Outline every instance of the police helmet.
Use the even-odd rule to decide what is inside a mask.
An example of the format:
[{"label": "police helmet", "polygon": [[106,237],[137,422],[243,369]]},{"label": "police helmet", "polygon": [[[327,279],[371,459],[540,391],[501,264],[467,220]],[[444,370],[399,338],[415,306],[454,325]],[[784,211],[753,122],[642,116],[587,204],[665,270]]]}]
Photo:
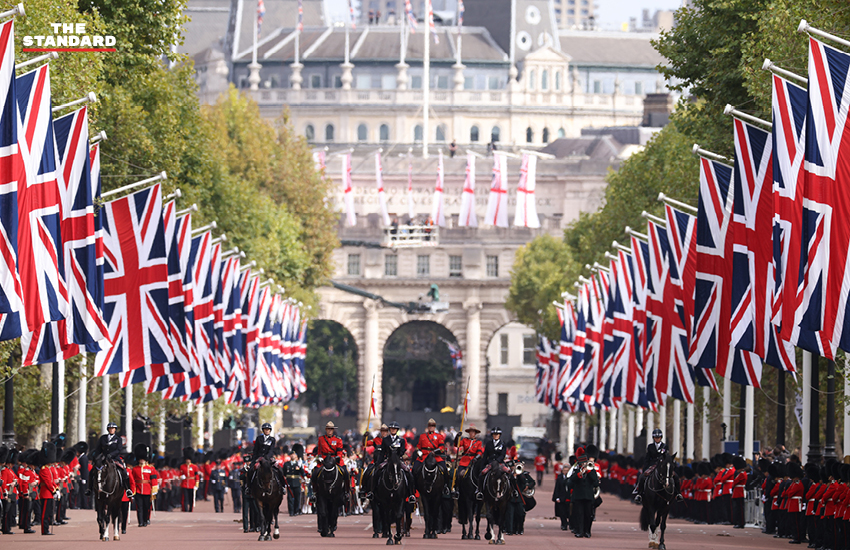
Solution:
[{"label": "police helmet", "polygon": [[400,429],[400,425],[395,421],[391,422],[390,423],[388,426],[389,429]]},{"label": "police helmet", "polygon": [[263,423],[261,427],[262,430],[266,430],[267,429],[271,430],[272,428],[271,424],[269,423]]},{"label": "police helmet", "polygon": [[502,431],[500,427],[493,427],[490,431],[491,434],[502,434]]},{"label": "police helmet", "polygon": [[659,428],[655,428],[652,433],[652,437],[654,438],[658,437],[659,438],[663,438],[663,434],[661,430]]},{"label": "police helmet", "polygon": [[107,425],[107,430],[111,428],[118,428],[117,424],[116,424],[113,422],[109,422]]}]

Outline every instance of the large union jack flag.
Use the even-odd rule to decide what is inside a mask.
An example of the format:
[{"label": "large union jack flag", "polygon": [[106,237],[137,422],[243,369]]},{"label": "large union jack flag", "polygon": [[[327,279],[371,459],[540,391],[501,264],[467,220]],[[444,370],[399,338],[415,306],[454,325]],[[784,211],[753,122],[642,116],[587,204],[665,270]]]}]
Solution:
[{"label": "large union jack flag", "polygon": [[633,338],[633,280],[630,260],[625,252],[620,252],[616,259],[610,260],[610,291],[606,315],[606,319],[610,319],[610,324],[606,324],[604,353],[606,362],[610,362],[610,367],[606,368],[603,377],[603,403],[609,406],[620,402],[627,397],[626,393],[629,373],[636,371]]},{"label": "large union jack flag", "polygon": [[802,218],[801,275],[804,295],[796,309],[796,321],[806,330],[821,331],[826,347],[822,354],[832,359],[837,348],[850,350],[850,328],[846,318],[848,295],[850,291],[850,270],[847,265],[850,242],[850,195],[843,186],[850,180],[850,161],[847,156],[850,149],[850,132],[846,132],[848,109],[850,105],[850,87],[845,83],[850,66],[850,55],[830,47],[814,39],[809,40],[809,54],[808,116],[806,120],[806,147],[804,167],[804,196]]},{"label": "large union jack flag", "polygon": [[18,245],[18,188],[21,175],[21,161],[18,145],[19,112],[17,107],[16,84],[14,69],[14,20],[10,20],[0,25],[0,105],[2,109],[0,113],[0,340],[8,340],[21,336],[21,323],[20,316],[23,312],[23,293],[17,265]]},{"label": "large union jack flag", "polygon": [[104,318],[109,328],[109,346],[97,355],[95,366],[97,375],[121,373],[152,364],[168,363],[174,360],[169,333],[168,294],[168,269],[162,213],[161,186],[159,184],[105,204],[104,209],[105,298]]},{"label": "large union jack flag", "polygon": [[648,243],[631,235],[631,272],[633,276],[633,337],[636,368],[634,383],[630,379],[628,383],[627,398],[630,403],[646,408],[648,404],[645,367],[647,343],[647,318],[646,309],[647,303],[649,250]]},{"label": "large union jack flag", "polygon": [[563,310],[557,308],[560,326],[560,336],[558,354],[558,361],[559,369],[556,392],[557,392],[557,401],[556,406],[559,410],[568,411],[567,402],[566,388],[568,384],[571,367],[571,361],[573,348],[572,343],[575,338],[576,326],[576,318],[575,309],[571,301],[565,301]]},{"label": "large union jack flag", "polygon": [[16,93],[20,113],[19,144],[22,160],[18,191],[18,267],[22,288],[27,331],[32,332],[46,323],[63,319],[69,315],[68,292],[64,278],[64,263],[61,244],[61,198],[58,179],[58,162],[54,138],[54,128],[51,110],[51,95],[49,65],[44,65],[17,78]]},{"label": "large union jack flag", "polygon": [[588,285],[583,285],[579,289],[576,307],[576,316],[575,335],[572,341],[572,351],[569,372],[562,392],[563,400],[575,403],[580,400],[581,384],[585,366],[586,329],[587,325],[587,311],[589,306]]}]

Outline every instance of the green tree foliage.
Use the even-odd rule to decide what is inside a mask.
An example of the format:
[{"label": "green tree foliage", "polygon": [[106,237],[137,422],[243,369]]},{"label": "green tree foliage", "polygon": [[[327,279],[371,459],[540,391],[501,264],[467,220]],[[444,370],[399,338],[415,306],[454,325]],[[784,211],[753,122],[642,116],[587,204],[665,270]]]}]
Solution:
[{"label": "green tree foliage", "polygon": [[565,291],[575,293],[571,285],[580,274],[580,265],[575,260],[571,251],[564,242],[545,233],[517,250],[515,261],[511,273],[511,285],[505,307],[515,315],[519,321],[552,338],[559,337],[559,324],[556,313],[552,301],[562,302],[561,293]]},{"label": "green tree foliage", "polygon": [[307,341],[307,353],[305,363],[305,377],[307,381],[307,391],[300,396],[298,402],[319,410],[329,407],[339,411],[350,410],[357,411],[358,382],[357,377],[358,351],[353,336],[341,325],[332,321],[315,320],[310,323]]}]

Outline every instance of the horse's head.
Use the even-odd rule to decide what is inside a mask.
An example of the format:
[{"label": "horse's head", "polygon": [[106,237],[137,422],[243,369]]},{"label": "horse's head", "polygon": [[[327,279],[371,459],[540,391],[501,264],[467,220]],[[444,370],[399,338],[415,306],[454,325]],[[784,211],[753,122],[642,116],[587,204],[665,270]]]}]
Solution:
[{"label": "horse's head", "polygon": [[487,493],[496,501],[502,500],[508,493],[511,487],[510,476],[508,472],[504,470],[498,463],[490,472],[487,478],[486,484]]},{"label": "horse's head", "polygon": [[430,493],[436,483],[439,472],[438,464],[436,458],[435,453],[430,453],[423,462],[423,466],[421,471],[422,479],[424,483],[426,491]]},{"label": "horse's head", "polygon": [[674,484],[674,469],[676,453],[669,455],[665,452],[662,456],[660,463],[660,477],[662,478],[663,484],[665,490],[671,490]]},{"label": "horse's head", "polygon": [[402,463],[396,452],[390,452],[385,466],[383,470],[383,480],[385,487],[391,491],[396,491],[400,486],[404,479],[404,473]]}]

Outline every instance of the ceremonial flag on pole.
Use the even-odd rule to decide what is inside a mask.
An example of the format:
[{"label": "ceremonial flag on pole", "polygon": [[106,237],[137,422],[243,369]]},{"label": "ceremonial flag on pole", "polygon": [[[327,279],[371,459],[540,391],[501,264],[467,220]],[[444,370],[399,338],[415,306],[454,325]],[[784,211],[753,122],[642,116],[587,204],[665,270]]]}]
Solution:
[{"label": "ceremonial flag on pole", "polygon": [[18,248],[18,187],[25,185],[21,171],[22,167],[18,144],[19,114],[16,92],[16,81],[14,69],[14,20],[8,20],[0,26],[0,105],[2,109],[0,113],[0,340],[9,340],[21,335],[21,321],[20,317],[23,313],[23,292],[19,275],[17,258]]},{"label": "ceremonial flag on pole", "polygon": [[457,23],[458,27],[462,27],[463,23],[464,11],[464,4],[463,0],[458,0],[458,18]]},{"label": "ceremonial flag on pole", "polygon": [[262,27],[263,19],[265,12],[264,0],[257,0],[257,36],[260,36]]},{"label": "ceremonial flag on pole", "polygon": [[350,24],[352,29],[356,29],[355,12],[354,7],[351,0],[348,0],[348,4],[350,16]]},{"label": "ceremonial flag on pole", "polygon": [[439,36],[437,32],[434,17],[433,11],[432,0],[426,0],[427,6],[428,23],[429,27],[434,39],[435,44],[439,44]]},{"label": "ceremonial flag on pole", "polygon": [[588,284],[588,294],[586,332],[584,362],[584,371],[581,386],[581,400],[591,406],[596,405],[597,381],[602,367],[603,325],[604,311],[599,293],[598,282],[594,276]]},{"label": "ceremonial flag on pole", "polygon": [[576,311],[576,321],[575,336],[572,342],[572,349],[570,369],[562,394],[565,401],[569,401],[576,402],[580,400],[581,383],[583,378],[585,364],[586,324],[586,320],[588,305],[588,294],[587,285],[583,285],[579,290]]},{"label": "ceremonial flag on pole", "polygon": [[438,166],[431,218],[432,222],[439,227],[445,227],[444,204],[444,171],[442,150],[440,150],[438,157]]},{"label": "ceremonial flag on pole", "polygon": [[539,228],[540,224],[537,212],[535,195],[537,155],[524,154],[522,159],[519,183],[517,191],[516,210],[514,222],[514,226],[520,227]]},{"label": "ceremonial flag on pole", "polygon": [[494,159],[493,172],[487,210],[484,223],[488,225],[500,227],[508,227],[507,198],[507,184],[506,180],[507,170],[507,159],[505,155],[498,152],[494,152]]},{"label": "ceremonial flag on pole", "polygon": [[303,26],[303,5],[302,0],[298,0],[298,9],[297,30],[302,33],[304,27]]},{"label": "ceremonial flag on pole", "polygon": [[32,332],[48,322],[63,319],[69,315],[68,292],[64,278],[64,259],[61,252],[60,205],[61,200],[58,179],[61,175],[57,172],[58,162],[54,139],[54,129],[51,108],[50,66],[44,65],[17,78],[16,93],[21,116],[18,134],[22,163],[18,189],[18,268],[23,294],[23,301],[26,323],[25,331]]},{"label": "ceremonial flag on pole", "polygon": [[628,400],[632,404],[646,408],[648,403],[646,388],[646,369],[648,328],[647,324],[648,276],[649,250],[647,242],[631,236],[633,287],[633,324],[636,370],[634,383],[630,378],[628,384]]},{"label": "ceremonial flag on pole", "polygon": [[373,387],[371,390],[370,406],[371,414],[373,417],[377,417],[376,407],[375,402],[375,392]]},{"label": "ceremonial flag on pole", "polygon": [[850,105],[850,88],[845,81],[850,65],[850,55],[810,37],[809,46],[808,117],[806,121],[806,148],[804,168],[803,235],[800,279],[803,286],[803,297],[796,309],[796,321],[806,330],[821,332],[826,346],[822,355],[833,359],[836,349],[850,350],[850,325],[846,316],[850,279],[848,265],[850,242],[850,195],[846,191],[848,165],[847,118]]},{"label": "ceremonial flag on pole", "polygon": [[391,226],[391,223],[387,208],[386,198],[383,184],[382,171],[381,152],[376,152],[375,157],[376,183],[378,193],[379,205],[383,223],[385,227]]},{"label": "ceremonial flag on pole", "polygon": [[461,206],[458,225],[464,227],[477,227],[478,225],[475,209],[475,156],[471,151],[467,155],[467,162],[464,185],[461,200]]},{"label": "ceremonial flag on pole", "polygon": [[411,0],[405,0],[405,14],[411,34],[416,32],[417,21],[412,9]]},{"label": "ceremonial flag on pole", "polygon": [[161,186],[157,184],[104,205],[105,287],[104,319],[109,329],[111,345],[97,355],[95,371],[98,376],[125,372],[150,364],[171,362],[174,358],[169,336],[168,323],[168,271],[162,215]]},{"label": "ceremonial flag on pole", "polygon": [[569,382],[569,376],[571,368],[572,348],[572,343],[575,338],[576,326],[576,317],[574,308],[572,302],[566,300],[563,310],[557,309],[560,325],[560,337],[558,359],[558,377],[556,391],[556,407],[560,410],[567,410],[568,407],[567,402],[566,388]]},{"label": "ceremonial flag on pole", "polygon": [[344,193],[344,207],[346,218],[346,222],[348,226],[356,226],[356,214],[355,214],[351,172],[352,172],[351,161],[351,152],[342,156],[342,177]]}]

